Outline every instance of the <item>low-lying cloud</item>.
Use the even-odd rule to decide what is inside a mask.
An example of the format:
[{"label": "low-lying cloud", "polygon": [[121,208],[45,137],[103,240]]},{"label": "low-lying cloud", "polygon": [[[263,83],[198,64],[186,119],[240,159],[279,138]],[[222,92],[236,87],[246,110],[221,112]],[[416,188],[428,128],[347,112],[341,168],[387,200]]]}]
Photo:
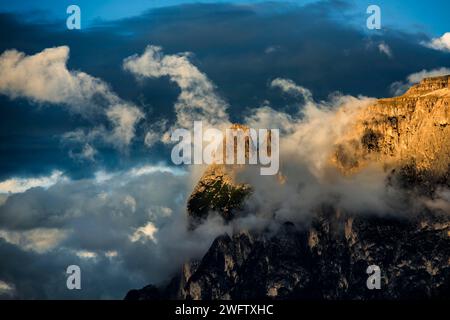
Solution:
[{"label": "low-lying cloud", "polygon": [[403,94],[412,86],[419,83],[422,80],[429,77],[432,77],[448,75],[450,74],[450,68],[444,67],[434,69],[430,70],[422,70],[408,75],[405,81],[398,81],[391,84],[391,91],[394,96],[398,96]]},{"label": "low-lying cloud", "polygon": [[[212,220],[194,232],[187,232],[185,210],[186,196],[192,187],[183,170],[160,165],[139,167],[123,172],[101,172],[95,178],[75,181],[68,179],[57,183],[47,188],[35,187],[20,193],[10,194],[0,209],[0,256],[9,257],[0,264],[0,282],[4,284],[0,291],[0,298],[122,298],[129,289],[151,283],[159,283],[169,278],[189,258],[201,256],[216,236],[226,231],[227,227],[219,220]],[[65,269],[73,263],[81,267],[83,291],[69,291],[65,286]]]},{"label": "low-lying cloud", "polygon": [[365,212],[370,213],[387,214],[395,212],[399,207],[394,206],[398,199],[396,191],[387,187],[386,182],[387,173],[380,166],[369,166],[357,174],[345,177],[330,160],[335,149],[340,140],[354,122],[355,117],[360,110],[375,102],[374,98],[345,96],[338,93],[331,95],[329,100],[317,102],[313,100],[310,91],[294,83],[288,79],[277,79],[271,82],[273,88],[281,88],[284,92],[303,96],[304,100],[298,104],[298,110],[292,114],[276,111],[269,106],[264,106],[256,110],[246,118],[246,124],[253,127],[263,126],[281,128],[283,133],[280,140],[280,177],[262,177],[250,169],[239,173],[239,181],[249,183],[253,186],[254,192],[247,202],[248,211],[281,220],[300,221],[308,220],[324,205],[331,205],[337,209],[355,213]]}]

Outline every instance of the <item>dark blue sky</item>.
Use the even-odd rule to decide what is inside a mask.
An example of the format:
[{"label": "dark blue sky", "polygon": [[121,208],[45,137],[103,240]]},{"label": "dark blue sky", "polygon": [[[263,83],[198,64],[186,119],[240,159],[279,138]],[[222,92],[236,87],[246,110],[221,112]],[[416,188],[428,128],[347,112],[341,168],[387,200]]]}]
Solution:
[{"label": "dark blue sky", "polygon": [[[0,9],[4,12],[29,13],[35,11],[42,11],[54,18],[59,19],[64,19],[67,6],[71,4],[76,4],[80,6],[85,22],[85,26],[90,26],[96,19],[111,20],[135,16],[140,14],[149,9],[180,4],[197,3],[221,3],[254,4],[265,2],[264,0],[203,0],[199,1],[185,0],[130,0],[126,1],[120,0],[100,0],[96,1],[82,0],[75,1],[69,0],[42,0],[38,1],[30,0],[14,1],[0,0]],[[448,13],[450,10],[450,2],[445,0],[421,1],[395,0],[396,1],[384,0],[353,0],[351,1],[355,6],[355,11],[359,10],[363,11],[368,5],[375,4],[380,6],[382,10],[383,18],[388,23],[411,29],[418,28],[423,28],[427,31],[435,35],[441,34],[448,31]],[[293,0],[289,1],[273,1],[274,3],[279,2],[288,2],[300,5],[316,2],[315,0]]]},{"label": "dark blue sky", "polygon": [[[108,169],[130,167],[141,163],[167,161],[168,150],[159,145],[150,150],[142,143],[146,130],[157,121],[173,121],[173,105],[179,92],[177,86],[163,78],[147,81],[147,85],[140,85],[122,69],[123,58],[142,52],[148,44],[162,46],[167,53],[193,52],[192,62],[216,84],[219,94],[230,104],[231,120],[238,121],[252,108],[267,100],[279,108],[288,108],[291,102],[282,99],[268,89],[267,82],[276,77],[289,78],[311,89],[317,98],[322,99],[335,90],[347,94],[381,97],[390,95],[389,87],[391,83],[403,80],[408,74],[422,70],[449,66],[449,54],[427,48],[419,43],[441,35],[446,29],[448,1],[377,1],[382,9],[382,31],[370,31],[366,29],[366,1],[300,1],[296,4],[281,2],[264,3],[257,1],[252,5],[243,5],[239,2],[212,4],[174,5],[185,1],[79,1],[85,26],[80,32],[67,30],[65,25],[67,1],[24,1],[8,3],[2,0],[0,4],[0,22],[2,30],[0,50],[16,49],[27,54],[34,54],[47,48],[64,45],[71,47],[68,69],[79,70],[106,81],[120,97],[142,108],[147,118],[137,130],[137,136],[127,154],[119,153],[107,146],[101,146],[95,163],[79,162],[68,156],[74,147],[60,141],[64,133],[91,125],[84,119],[58,108],[30,106],[28,100],[0,97],[0,180],[13,176],[24,176],[46,174],[57,168],[73,177],[89,176],[101,168]],[[377,45],[385,42],[394,53],[389,59],[378,52]],[[265,52],[270,46],[277,49],[272,55]]]}]

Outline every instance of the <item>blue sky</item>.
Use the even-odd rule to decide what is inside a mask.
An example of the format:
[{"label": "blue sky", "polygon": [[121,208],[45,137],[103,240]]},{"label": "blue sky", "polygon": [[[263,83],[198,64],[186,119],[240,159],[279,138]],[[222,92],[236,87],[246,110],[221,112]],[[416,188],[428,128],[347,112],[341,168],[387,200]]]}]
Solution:
[{"label": "blue sky", "polygon": [[[84,0],[63,0],[59,1],[51,0],[39,0],[41,1],[27,0],[17,1],[13,2],[8,0],[0,0],[0,11],[24,13],[29,13],[35,11],[41,11],[46,13],[57,19],[63,19],[66,17],[65,10],[69,4],[78,4],[82,10],[83,19],[88,25],[97,19],[110,20],[136,16],[147,10],[152,8],[191,3],[235,3],[250,4],[254,3],[267,2],[262,0],[202,0],[198,1],[188,0],[150,0],[146,1],[140,0],[100,0],[96,1]],[[418,28],[424,28],[424,31],[428,32],[434,35],[442,34],[450,29],[448,21],[448,12],[450,12],[450,2],[446,0],[420,1],[397,0],[393,1],[389,0],[352,0],[355,5],[363,14],[368,5],[373,4],[379,5],[382,10],[382,18],[389,24],[399,25],[409,29]],[[317,1],[313,0],[287,0],[289,2],[301,5]]]}]

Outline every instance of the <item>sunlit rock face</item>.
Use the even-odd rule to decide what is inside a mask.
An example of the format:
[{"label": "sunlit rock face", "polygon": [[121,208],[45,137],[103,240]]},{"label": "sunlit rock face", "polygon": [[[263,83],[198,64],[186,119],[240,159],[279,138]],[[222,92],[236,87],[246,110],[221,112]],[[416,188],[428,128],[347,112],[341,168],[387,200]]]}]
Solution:
[{"label": "sunlit rock face", "polygon": [[343,171],[349,173],[359,170],[371,162],[376,161],[381,163],[388,169],[398,169],[408,166],[412,166],[419,172],[427,172],[438,176],[448,173],[450,159],[450,86],[450,76],[427,78],[411,88],[402,96],[378,100],[375,104],[360,110],[348,131],[337,144],[335,153],[331,158]]},{"label": "sunlit rock face", "polygon": [[[241,208],[242,204],[245,199],[252,191],[251,185],[244,183],[238,183],[236,178],[241,170],[245,170],[245,165],[237,164],[238,148],[238,141],[236,137],[231,141],[226,140],[230,138],[225,135],[223,141],[221,156],[221,164],[213,164],[208,167],[196,185],[187,202],[187,211],[189,219],[189,228],[193,229],[200,223],[206,219],[210,213],[216,213],[220,215],[227,221],[232,220]],[[257,141],[251,141],[251,137],[249,134],[249,128],[245,126],[237,124],[233,124],[229,129],[237,131],[239,130],[243,133],[244,149],[244,159],[247,164],[249,160],[250,144],[257,145]],[[228,155],[232,147],[233,164],[226,164]],[[270,133],[267,138],[267,152],[270,153]],[[252,149],[256,152],[258,150]]]},{"label": "sunlit rock face", "polygon": [[[436,192],[450,189],[450,114],[449,105],[450,99],[449,76],[426,79],[399,97],[381,99],[371,105],[358,110],[351,125],[337,142],[334,151],[330,156],[330,163],[338,167],[345,176],[359,172],[372,163],[380,165],[389,173],[386,184],[406,191],[413,198],[417,196],[434,203],[411,214],[403,215],[371,215],[366,212],[345,212],[328,203],[318,207],[309,223],[296,224],[288,221],[281,222],[276,229],[271,227],[261,231],[237,230],[232,234],[225,234],[216,238],[202,259],[185,262],[180,271],[167,285],[160,288],[150,286],[128,292],[126,299],[359,299],[450,298],[450,228],[449,203],[444,200],[436,201]],[[192,230],[213,212],[219,213],[228,223],[235,218],[245,200],[253,191],[252,186],[236,182],[239,171],[239,166],[213,165],[207,169],[188,200],[187,209]],[[381,290],[369,290],[366,285],[368,276],[366,272],[368,265],[378,265],[381,270]]]},{"label": "sunlit rock face", "polygon": [[197,184],[188,200],[187,207],[187,211],[189,219],[190,228],[193,228],[207,218],[209,213],[214,212],[218,213],[226,220],[230,220],[234,217],[235,213],[239,211],[244,200],[250,193],[251,189],[250,185],[235,182],[235,176],[237,172],[237,168],[231,166],[221,165],[212,165],[206,171],[200,180]]}]

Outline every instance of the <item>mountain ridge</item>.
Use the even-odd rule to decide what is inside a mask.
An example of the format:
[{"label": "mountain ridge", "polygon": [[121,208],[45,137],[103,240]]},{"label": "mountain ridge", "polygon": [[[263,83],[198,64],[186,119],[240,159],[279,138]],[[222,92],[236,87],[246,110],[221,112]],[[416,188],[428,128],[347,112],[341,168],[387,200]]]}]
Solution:
[{"label": "mountain ridge", "polygon": [[[180,299],[363,299],[450,298],[450,216],[445,210],[425,207],[410,215],[382,216],[359,212],[346,212],[324,202],[309,223],[294,223],[290,221],[281,221],[276,230],[269,228],[257,232],[243,229],[217,237],[201,260],[185,261],[181,271],[166,285],[158,287],[151,285],[139,290],[130,290],[125,298],[133,300]],[[437,191],[450,189],[450,76],[423,79],[400,97],[381,99],[357,112],[352,124],[335,145],[329,161],[345,175],[353,175],[373,163],[380,164],[389,175],[386,183],[406,192],[411,199],[422,197],[433,200]],[[240,211],[241,205],[253,191],[251,185],[236,182],[237,171],[233,167],[212,166],[205,172],[188,200],[189,228],[194,229],[214,210],[227,221],[233,220]],[[367,267],[374,264],[381,268],[382,287],[379,291],[366,288]]]}]

